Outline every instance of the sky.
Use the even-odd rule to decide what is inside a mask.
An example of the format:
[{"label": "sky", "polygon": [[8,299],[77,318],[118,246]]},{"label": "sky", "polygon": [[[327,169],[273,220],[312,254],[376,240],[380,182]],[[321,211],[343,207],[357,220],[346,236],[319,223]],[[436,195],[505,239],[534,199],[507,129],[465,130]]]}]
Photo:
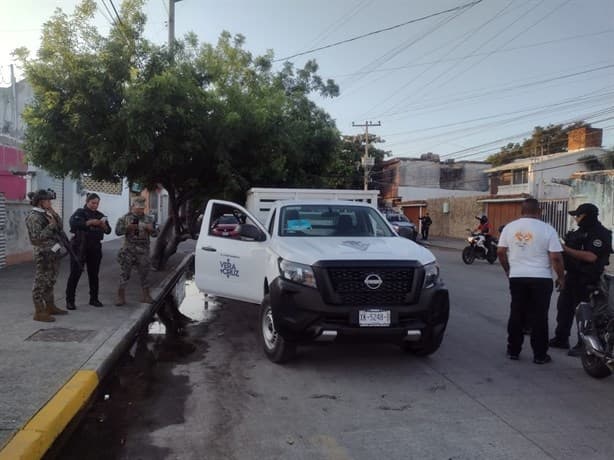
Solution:
[{"label": "sky", "polygon": [[[183,0],[175,4],[177,38],[192,30],[204,42],[215,43],[222,30],[246,36],[246,48],[256,56],[272,49],[280,67],[286,57],[308,52],[288,59],[300,68],[308,59],[316,59],[321,77],[334,79],[340,85],[341,96],[332,99],[312,98],[332,116],[342,134],[362,134],[364,129],[353,124],[382,124],[368,129],[386,142],[377,146],[391,152],[392,157],[416,157],[431,151],[445,160],[481,160],[510,142],[522,142],[535,127],[584,120],[604,130],[603,146],[614,147],[614,0],[483,0],[472,5],[470,0]],[[39,47],[41,26],[58,7],[71,14],[77,0],[0,0],[0,87],[10,84],[11,50],[22,45],[34,51]],[[147,0],[145,9],[148,19],[146,37],[159,44],[167,41],[168,0]],[[103,32],[109,29],[109,19],[102,0],[97,0],[100,8],[96,23]]]}]

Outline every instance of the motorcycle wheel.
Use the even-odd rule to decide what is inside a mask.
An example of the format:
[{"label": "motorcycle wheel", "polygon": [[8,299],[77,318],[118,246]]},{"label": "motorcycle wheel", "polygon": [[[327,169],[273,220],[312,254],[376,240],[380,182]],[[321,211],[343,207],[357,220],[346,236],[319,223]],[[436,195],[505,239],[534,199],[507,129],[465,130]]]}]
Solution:
[{"label": "motorcycle wheel", "polygon": [[587,353],[583,353],[581,357],[582,364],[584,369],[586,373],[595,378],[600,379],[607,377],[611,375],[611,371],[607,365],[605,364],[603,360],[593,355]]},{"label": "motorcycle wheel", "polygon": [[494,264],[497,259],[497,257],[496,253],[492,253],[490,251],[486,258],[487,260],[490,264]]},{"label": "motorcycle wheel", "polygon": [[475,260],[475,252],[473,247],[472,246],[468,246],[463,249],[462,254],[462,259],[465,264],[472,264]]}]

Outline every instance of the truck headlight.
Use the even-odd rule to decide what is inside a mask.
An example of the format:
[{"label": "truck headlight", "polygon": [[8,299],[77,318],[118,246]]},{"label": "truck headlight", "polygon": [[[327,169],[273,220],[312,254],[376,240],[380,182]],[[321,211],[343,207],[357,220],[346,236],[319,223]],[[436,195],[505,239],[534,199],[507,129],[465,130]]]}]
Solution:
[{"label": "truck headlight", "polygon": [[317,288],[316,282],[313,270],[309,265],[302,264],[282,259],[280,259],[279,262],[280,273],[281,277],[287,280],[301,284],[310,287]]},{"label": "truck headlight", "polygon": [[437,282],[439,278],[439,266],[435,261],[424,266],[425,274],[423,288],[430,288],[434,286]]}]

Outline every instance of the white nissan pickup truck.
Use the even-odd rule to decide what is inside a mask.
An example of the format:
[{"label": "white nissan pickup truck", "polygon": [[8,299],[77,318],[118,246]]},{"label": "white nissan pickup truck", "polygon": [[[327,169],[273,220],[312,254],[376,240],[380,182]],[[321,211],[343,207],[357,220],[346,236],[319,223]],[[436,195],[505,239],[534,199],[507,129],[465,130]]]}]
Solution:
[{"label": "white nissan pickup truck", "polygon": [[319,200],[290,200],[271,203],[268,219],[262,224],[242,206],[228,201],[212,200],[207,204],[196,249],[195,278],[198,287],[210,295],[257,304],[260,309],[258,329],[264,352],[271,361],[281,363],[293,357],[298,346],[313,341],[374,340],[398,343],[403,349],[418,355],[428,355],[436,351],[442,342],[449,315],[449,295],[439,275],[439,268],[434,256],[429,250],[397,234],[379,211],[368,204],[349,201]]}]

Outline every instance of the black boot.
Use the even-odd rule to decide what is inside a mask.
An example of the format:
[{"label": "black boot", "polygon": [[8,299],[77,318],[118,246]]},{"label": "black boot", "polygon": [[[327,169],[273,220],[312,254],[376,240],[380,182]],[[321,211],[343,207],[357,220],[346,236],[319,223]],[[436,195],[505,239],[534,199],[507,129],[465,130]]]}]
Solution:
[{"label": "black boot", "polygon": [[66,303],[66,309],[69,310],[76,310],[75,300],[67,300]]},{"label": "black boot", "polygon": [[91,298],[90,297],[89,305],[96,307],[103,307],[103,304],[95,297]]},{"label": "black boot", "polygon": [[549,342],[549,347],[553,348],[568,349],[569,349],[569,343],[568,339],[562,339],[557,337],[553,337]]}]

